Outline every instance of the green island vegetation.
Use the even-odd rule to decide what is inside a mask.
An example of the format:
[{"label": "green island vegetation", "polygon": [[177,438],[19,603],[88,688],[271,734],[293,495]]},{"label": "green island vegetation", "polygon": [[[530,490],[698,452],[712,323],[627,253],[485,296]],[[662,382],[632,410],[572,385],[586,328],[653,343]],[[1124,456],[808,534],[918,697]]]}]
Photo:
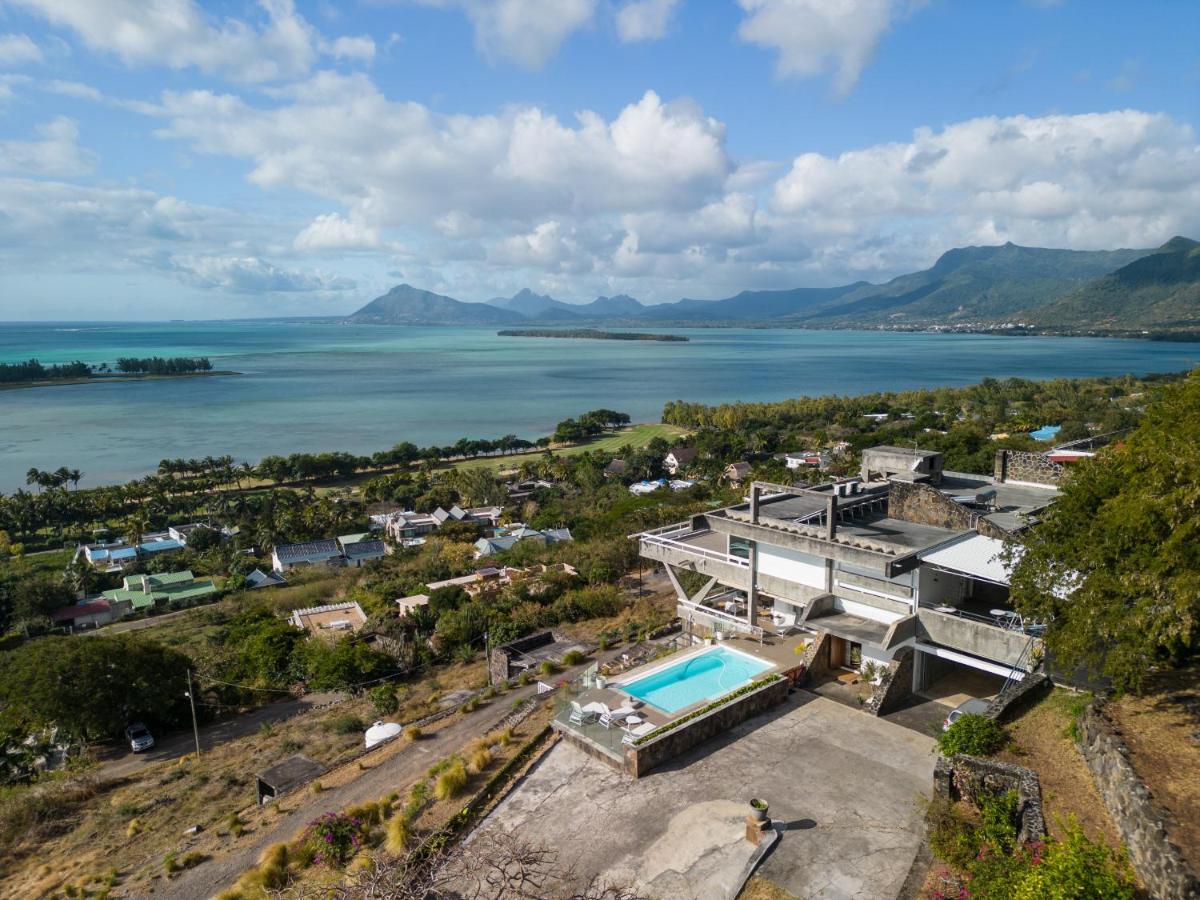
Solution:
[{"label": "green island vegetation", "polygon": [[[751,478],[779,482],[792,478],[777,454],[806,447],[842,444],[825,476],[854,473],[861,449],[878,444],[916,445],[944,452],[946,469],[990,474],[996,448],[1045,449],[1025,433],[1047,423],[1061,424],[1060,440],[1118,431],[1126,436],[1075,468],[1056,507],[1025,535],[1013,587],[1019,608],[1050,622],[1045,643],[1056,658],[1103,671],[1121,688],[1137,691],[1140,671],[1187,665],[1198,650],[1200,518],[1188,497],[1200,470],[1200,373],[1187,375],[1046,381],[994,380],[959,388],[714,406],[668,402],[662,420],[688,436],[654,437],[643,446],[597,444],[626,433],[628,415],[597,409],[560,423],[553,435],[532,443],[512,437],[421,449],[408,442],[366,457],[340,452],[268,457],[255,466],[228,457],[163,460],[156,473],[124,484],[81,489],[77,472],[31,470],[27,488],[0,497],[0,835],[9,850],[0,866],[0,884],[39,895],[61,885],[67,873],[37,873],[47,856],[72,859],[73,879],[88,865],[103,874],[120,847],[123,879],[159,878],[175,837],[196,821],[212,832],[245,805],[255,769],[301,752],[329,765],[361,746],[361,725],[385,714],[408,726],[434,711],[446,690],[484,687],[483,649],[554,625],[611,642],[653,631],[675,616],[672,596],[640,597],[625,586],[641,565],[631,534],[740,501],[744,493],[721,478],[729,462],[748,461]],[[467,522],[446,523],[419,546],[392,546],[389,555],[356,568],[289,571],[285,587],[248,591],[246,575],[269,566],[273,546],[368,530],[368,514],[397,508],[425,512],[454,506],[504,505],[503,519],[539,529],[569,527],[573,540],[548,545],[526,540],[487,560],[488,565],[568,564],[570,568],[474,597],[458,586],[429,591],[426,584],[475,572],[474,544],[482,529]],[[121,584],[119,576],[87,566],[73,550],[98,535],[140,536],[182,522],[209,522],[183,548],[141,559],[123,574],[190,571],[216,580],[221,596],[197,608],[157,609],[88,635],[68,634],[49,617],[55,609]],[[201,721],[307,691],[347,690],[350,700],[290,724],[266,725],[254,740],[219,746],[194,763],[153,765],[123,788],[102,788],[88,761],[99,744],[119,742],[126,723],[143,720],[157,735],[190,726],[185,677],[190,668]],[[289,612],[342,600],[359,602],[368,620],[359,632],[317,637],[288,624]],[[686,490],[630,495],[628,483],[662,476],[665,453],[684,444],[697,449]],[[1075,866],[1093,851],[1063,837],[1024,867]],[[1059,600],[1044,589],[1070,570],[1087,604]],[[508,473],[452,463],[518,452]],[[66,751],[69,763],[47,774],[35,762],[51,742]],[[513,503],[505,481],[540,479],[534,492]],[[395,598],[427,592],[429,603],[400,616]],[[501,688],[458,701],[463,716]],[[469,772],[489,766],[481,753],[461,757]],[[1091,871],[1120,879],[1118,864],[1096,862]],[[614,457],[626,463],[620,478],[604,474]],[[408,841],[407,825],[394,827],[393,843]],[[577,452],[554,454],[553,444],[570,441]],[[408,730],[409,741],[429,732],[423,722]]]},{"label": "green island vegetation", "polygon": [[46,365],[35,359],[17,363],[0,363],[0,387],[26,387],[59,383],[82,383],[90,381],[117,380],[150,377],[175,377],[199,375],[234,374],[229,372],[215,370],[207,357],[175,357],[167,358],[154,356],[145,358],[121,357],[114,364],[104,363],[94,365],[77,360],[69,363]]},{"label": "green island vegetation", "polygon": [[680,335],[639,332],[619,332],[605,331],[589,328],[580,329],[510,329],[498,331],[498,336],[588,339],[632,341],[687,342],[691,339]]}]

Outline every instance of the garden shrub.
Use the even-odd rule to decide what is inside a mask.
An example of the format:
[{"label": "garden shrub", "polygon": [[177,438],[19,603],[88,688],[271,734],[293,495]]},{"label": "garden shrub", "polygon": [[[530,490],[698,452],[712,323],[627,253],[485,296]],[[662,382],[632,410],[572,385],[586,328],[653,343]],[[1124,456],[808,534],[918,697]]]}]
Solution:
[{"label": "garden shrub", "polygon": [[384,716],[394,715],[399,710],[400,702],[395,685],[391,684],[383,684],[371,689],[367,694],[377,715]]},{"label": "garden shrub", "polygon": [[981,836],[983,841],[997,852],[1005,854],[1011,853],[1016,845],[1017,835],[1017,815],[1019,802],[1016,791],[1011,790],[1001,794],[986,794],[980,798],[979,808],[982,821]]},{"label": "garden shrub", "polygon": [[312,860],[318,864],[340,868],[357,852],[365,840],[367,832],[367,825],[362,819],[342,813],[330,812],[311,822],[306,833],[306,842],[317,849]]},{"label": "garden shrub", "polygon": [[434,796],[439,800],[451,799],[461,793],[467,785],[469,776],[466,768],[461,760],[456,759],[452,764],[439,774],[434,786]]},{"label": "garden shrub", "polygon": [[326,724],[326,730],[331,731],[336,734],[341,735],[346,735],[356,733],[364,730],[364,724],[360,718],[352,714],[343,714],[330,719]]},{"label": "garden shrub", "polygon": [[385,848],[391,855],[400,856],[404,851],[411,838],[411,829],[408,819],[403,815],[397,815],[388,822]]},{"label": "garden shrub", "polygon": [[470,774],[478,774],[487,769],[493,759],[492,751],[485,747],[480,747],[471,753],[467,763],[467,767]]},{"label": "garden shrub", "polygon": [[1005,732],[996,721],[977,714],[966,714],[961,716],[947,729],[937,737],[937,746],[940,753],[947,757],[959,754],[978,756],[988,756],[1002,747],[1006,739]]},{"label": "garden shrub", "polygon": [[567,667],[578,665],[583,661],[585,657],[583,652],[579,650],[570,650],[562,656],[562,664]]},{"label": "garden shrub", "polygon": [[936,857],[958,868],[965,869],[973,862],[979,853],[981,844],[976,827],[961,814],[954,804],[944,798],[938,797],[930,804],[927,814],[930,848]]}]

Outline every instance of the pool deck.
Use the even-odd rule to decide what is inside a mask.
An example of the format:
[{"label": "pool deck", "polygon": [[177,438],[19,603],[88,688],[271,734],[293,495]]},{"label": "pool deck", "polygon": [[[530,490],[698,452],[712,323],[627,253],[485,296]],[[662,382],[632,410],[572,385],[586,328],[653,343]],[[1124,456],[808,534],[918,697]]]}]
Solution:
[{"label": "pool deck", "polygon": [[581,724],[570,722],[571,708],[568,701],[573,700],[583,706],[593,703],[602,703],[611,710],[632,705],[641,721],[658,728],[691,714],[707,705],[715,698],[707,698],[669,713],[620,690],[622,684],[632,683],[664,669],[723,645],[769,664],[768,668],[756,674],[750,681],[758,680],[772,674],[784,674],[799,665],[798,647],[801,651],[812,635],[796,635],[787,637],[773,637],[761,642],[747,638],[731,638],[709,646],[696,646],[621,673],[619,680],[611,680],[603,687],[590,687],[565,699],[553,720],[554,728],[616,762],[623,762],[623,742],[630,731],[616,722],[607,728],[594,719]]}]

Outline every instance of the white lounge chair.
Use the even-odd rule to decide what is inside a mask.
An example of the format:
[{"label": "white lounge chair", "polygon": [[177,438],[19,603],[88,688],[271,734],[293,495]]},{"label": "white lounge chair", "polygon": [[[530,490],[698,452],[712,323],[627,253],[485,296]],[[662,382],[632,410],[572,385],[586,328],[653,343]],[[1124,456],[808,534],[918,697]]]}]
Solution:
[{"label": "white lounge chair", "polygon": [[[582,725],[597,718],[599,714],[595,711],[589,708],[581,706],[577,701],[571,701],[570,705],[571,711],[568,721],[569,725]],[[589,707],[593,705],[589,703]]]},{"label": "white lounge chair", "polygon": [[599,718],[599,723],[606,728],[612,728],[614,724],[618,724],[626,717],[633,714],[636,711],[630,706],[623,706],[615,710],[610,710],[601,714]]},{"label": "white lounge chair", "polygon": [[658,727],[648,722],[644,722],[636,726],[627,730],[622,742],[624,744],[631,744],[636,740],[654,731]]}]

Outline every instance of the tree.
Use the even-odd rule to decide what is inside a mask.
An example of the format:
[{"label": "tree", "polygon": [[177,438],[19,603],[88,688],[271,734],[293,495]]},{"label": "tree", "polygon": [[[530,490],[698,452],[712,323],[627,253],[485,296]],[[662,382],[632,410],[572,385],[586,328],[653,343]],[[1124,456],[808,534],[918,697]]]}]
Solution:
[{"label": "tree", "polygon": [[1047,622],[1046,644],[1061,667],[1087,666],[1112,678],[1117,689],[1137,689],[1152,666],[1182,664],[1200,650],[1200,373],[1199,369],[1182,382],[1164,388],[1124,443],[1102,450],[1096,457],[1075,466],[1059,497],[1037,526],[1025,533],[1009,557],[1018,558],[1011,582],[1013,600],[1022,614]]},{"label": "tree", "polygon": [[112,637],[93,636],[85,638],[54,636],[32,640],[0,656],[0,695],[6,699],[0,714],[0,729],[34,730],[53,727],[85,742],[103,737],[118,737],[132,720],[170,728],[184,723],[190,717],[186,692],[186,672],[192,662],[180,652],[130,634]]}]

